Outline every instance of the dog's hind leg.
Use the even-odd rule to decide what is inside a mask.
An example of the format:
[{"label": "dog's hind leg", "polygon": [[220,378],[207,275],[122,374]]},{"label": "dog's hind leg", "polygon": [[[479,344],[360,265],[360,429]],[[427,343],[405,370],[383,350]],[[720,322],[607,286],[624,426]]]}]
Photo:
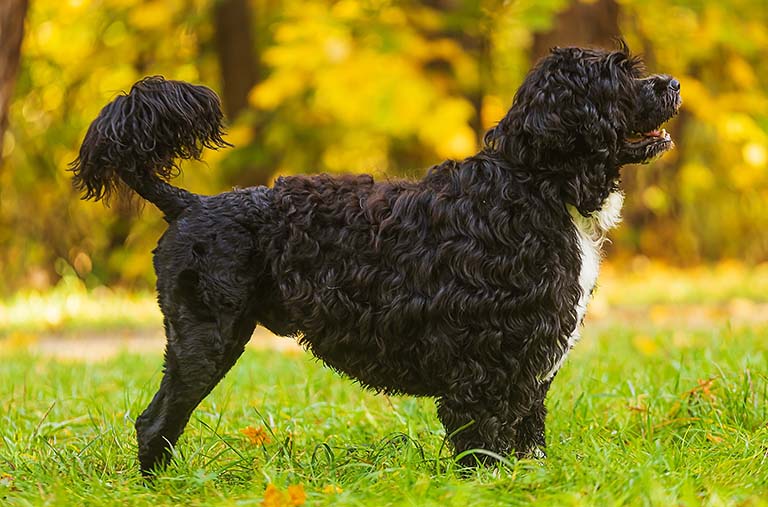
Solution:
[{"label": "dog's hind leg", "polygon": [[182,311],[173,319],[166,318],[165,324],[167,337],[164,374],[160,387],[148,407],[136,420],[140,467],[145,476],[150,475],[156,467],[165,465],[170,457],[172,447],[176,444],[194,409],[210,392],[231,368],[240,356],[254,329],[254,324],[243,318],[228,318],[224,316],[204,320],[188,311]]}]

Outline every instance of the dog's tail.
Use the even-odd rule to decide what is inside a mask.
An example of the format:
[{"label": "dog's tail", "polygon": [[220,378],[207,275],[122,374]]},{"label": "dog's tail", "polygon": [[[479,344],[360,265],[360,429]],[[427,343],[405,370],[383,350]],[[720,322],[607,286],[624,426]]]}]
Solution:
[{"label": "dog's tail", "polygon": [[216,149],[230,145],[223,140],[221,105],[218,96],[209,88],[154,76],[145,78],[132,86],[130,93],[119,96],[104,107],[87,131],[77,159],[71,163],[74,186],[82,192],[84,199],[106,200],[123,182],[138,194],[158,207],[171,221],[200,197],[192,193],[170,185],[166,181],[179,173],[177,159],[199,159],[204,148]]}]

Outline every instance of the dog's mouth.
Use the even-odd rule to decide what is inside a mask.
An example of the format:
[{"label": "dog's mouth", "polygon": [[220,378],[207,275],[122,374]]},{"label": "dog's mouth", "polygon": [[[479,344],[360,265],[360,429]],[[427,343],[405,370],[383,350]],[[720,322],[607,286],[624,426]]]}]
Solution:
[{"label": "dog's mouth", "polygon": [[670,135],[662,126],[678,114],[682,101],[680,93],[680,82],[672,78],[656,77],[642,80],[642,91],[632,126],[624,137],[619,156],[619,162],[623,164],[630,163],[639,163],[643,164],[653,161],[675,146]]},{"label": "dog's mouth", "polygon": [[663,128],[659,129],[654,129],[647,132],[635,132],[626,138],[626,143],[638,146],[645,146],[653,143],[662,142],[671,142],[671,135]]},{"label": "dog's mouth", "polygon": [[624,145],[621,151],[622,159],[622,163],[638,163],[645,164],[657,159],[664,153],[674,147],[674,143],[669,133],[660,126],[647,131],[637,132],[633,132],[624,139]]}]

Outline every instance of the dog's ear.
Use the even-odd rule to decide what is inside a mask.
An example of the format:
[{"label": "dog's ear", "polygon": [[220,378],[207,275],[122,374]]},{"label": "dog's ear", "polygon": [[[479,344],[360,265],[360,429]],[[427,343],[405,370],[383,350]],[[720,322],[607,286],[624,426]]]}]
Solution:
[{"label": "dog's ear", "polygon": [[574,150],[579,126],[579,102],[583,96],[572,81],[570,73],[572,69],[565,68],[563,64],[568,62],[577,63],[581,50],[577,48],[553,48],[550,56],[542,60],[533,70],[518,91],[515,100],[523,110],[516,126],[529,138],[531,143],[543,152],[570,152]]},{"label": "dog's ear", "polygon": [[626,120],[626,115],[633,107],[636,94],[636,80],[644,75],[645,69],[643,61],[641,57],[630,53],[624,41],[620,50],[607,53],[601,60],[600,67],[600,75],[594,81],[594,94],[603,98],[598,102],[606,107],[602,113],[611,118],[614,123]]},{"label": "dog's ear", "polygon": [[576,98],[571,91],[571,87],[563,74],[553,62],[564,49],[554,48],[551,55],[541,60],[529,73],[515,95],[512,106],[507,114],[497,125],[487,132],[484,139],[487,146],[512,158],[530,164],[538,164],[541,155],[572,151],[576,138],[575,125],[569,124],[577,119],[568,112],[574,110]]}]

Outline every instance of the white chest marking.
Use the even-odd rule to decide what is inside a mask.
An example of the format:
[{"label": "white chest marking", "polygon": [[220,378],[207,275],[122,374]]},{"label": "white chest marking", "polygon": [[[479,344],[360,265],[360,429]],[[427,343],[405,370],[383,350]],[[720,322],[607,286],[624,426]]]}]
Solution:
[{"label": "white chest marking", "polygon": [[621,220],[621,210],[624,198],[623,193],[617,191],[611,193],[600,210],[589,217],[584,217],[574,209],[571,209],[571,215],[577,230],[581,262],[579,277],[579,282],[581,293],[576,309],[577,319],[576,328],[569,334],[564,350],[558,351],[554,367],[544,376],[544,380],[549,380],[560,368],[564,362],[570,350],[580,338],[580,330],[590,297],[596,283],[602,257],[602,247],[607,231],[619,224]]}]

